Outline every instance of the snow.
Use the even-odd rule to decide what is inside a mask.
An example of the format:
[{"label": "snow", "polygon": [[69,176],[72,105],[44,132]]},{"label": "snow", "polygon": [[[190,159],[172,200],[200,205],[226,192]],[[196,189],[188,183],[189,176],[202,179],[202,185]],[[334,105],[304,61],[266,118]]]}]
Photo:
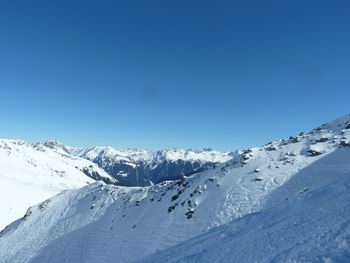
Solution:
[{"label": "snow", "polygon": [[127,177],[129,175],[126,173],[122,172],[118,172],[118,175],[123,177]]},{"label": "snow", "polygon": [[[233,152],[221,152],[210,149],[197,150],[167,149],[156,151],[137,149],[117,150],[109,146],[103,147],[96,147],[85,149],[70,147],[66,147],[71,154],[77,156],[93,161],[108,172],[112,176],[119,180],[121,185],[128,186],[147,186],[167,180],[172,180],[179,179],[181,176],[191,174],[195,171],[200,169],[204,169],[215,164],[225,162],[231,159],[234,154]],[[120,176],[120,173],[127,174],[127,176]]]},{"label": "snow", "polygon": [[227,161],[231,159],[231,152],[221,152],[213,150],[195,150],[173,149],[164,149],[155,154],[156,158],[158,159],[162,159],[164,158],[169,160],[172,161],[182,160],[187,161],[195,161],[199,160],[203,162],[208,162],[221,163]]},{"label": "snow", "polygon": [[[0,262],[116,262],[233,262],[347,262],[349,258],[350,216],[348,205],[350,198],[350,147],[344,146],[340,142],[350,140],[350,115],[346,116],[312,131],[287,139],[275,141],[260,147],[243,150],[232,155],[230,160],[215,167],[174,182],[166,182],[146,187],[125,187],[109,185],[99,182],[74,190],[68,190],[30,209],[25,217],[12,223],[0,235]],[[310,149],[320,151],[320,155],[310,155]],[[319,142],[320,137],[328,140]]]},{"label": "snow", "polygon": [[151,163],[158,159],[166,159],[172,161],[182,160],[185,161],[195,161],[200,160],[203,162],[215,162],[219,163],[227,161],[231,159],[232,152],[221,152],[210,149],[196,150],[174,149],[176,148],[169,149],[165,149],[157,151],[153,151],[142,149],[134,149],[118,150],[113,148],[109,146],[103,147],[96,147],[85,149],[71,147],[67,147],[72,155],[78,156],[92,160],[98,157],[113,158],[119,161],[138,162],[144,162]]},{"label": "snow", "polygon": [[28,207],[36,204],[64,190],[77,188],[96,181],[84,174],[82,169],[85,169],[97,172],[103,177],[110,178],[109,175],[92,163],[84,159],[67,155],[60,151],[60,154],[54,150],[43,145],[31,145],[24,142],[25,141],[0,139],[0,205],[1,209],[0,214],[0,229],[3,229],[7,224],[24,215]]},{"label": "snow", "polygon": [[150,256],[140,261],[144,263],[171,262],[286,262],[350,262],[350,210],[348,206],[350,202],[350,149],[340,149],[313,163],[299,172],[285,184],[270,194],[262,211],[250,214],[213,229],[202,235],[161,252]]},{"label": "snow", "polygon": [[129,149],[125,150],[117,150],[109,146],[103,147],[96,147],[84,149],[76,149],[72,147],[69,148],[72,155],[79,156],[91,160],[98,158],[108,158],[113,159],[116,161],[122,161],[127,163],[128,165],[133,166],[135,161],[151,161],[153,153],[151,151],[134,149],[134,150]]}]

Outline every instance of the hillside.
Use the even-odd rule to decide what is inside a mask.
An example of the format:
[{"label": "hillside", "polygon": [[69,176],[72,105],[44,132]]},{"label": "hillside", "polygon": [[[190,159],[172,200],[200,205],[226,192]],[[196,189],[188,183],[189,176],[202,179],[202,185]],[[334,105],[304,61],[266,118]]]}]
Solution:
[{"label": "hillside", "polygon": [[139,262],[145,263],[178,262],[234,262],[241,263],[248,262],[346,262],[350,262],[350,210],[348,206],[350,202],[350,148],[342,148],[319,160],[297,173],[290,181],[271,193],[265,204],[265,209],[259,212],[253,213],[213,229],[204,234],[161,252],[154,254]]},{"label": "hillside", "polygon": [[237,253],[237,262],[259,262],[284,261],[306,262],[318,253],[326,259],[342,259],[348,255],[348,188],[350,167],[350,115],[339,119],[307,132],[285,139],[271,142],[261,147],[243,150],[235,153],[229,161],[188,177],[172,182],[167,181],[159,184],[145,187],[125,187],[94,183],[79,189],[66,191],[28,210],[26,216],[12,223],[0,235],[0,262],[132,262],[142,260],[146,262],[182,262],[211,262],[219,260],[228,262],[233,253]]},{"label": "hillside", "polygon": [[23,141],[2,139],[0,142],[0,205],[1,209],[0,214],[0,229],[3,229],[9,223],[23,215],[29,207],[43,201],[48,198],[66,189],[74,189],[95,182],[95,179],[103,179],[106,181],[117,182],[95,164],[87,160],[80,158],[71,156],[63,152],[59,152],[47,146],[51,143],[32,145]]}]

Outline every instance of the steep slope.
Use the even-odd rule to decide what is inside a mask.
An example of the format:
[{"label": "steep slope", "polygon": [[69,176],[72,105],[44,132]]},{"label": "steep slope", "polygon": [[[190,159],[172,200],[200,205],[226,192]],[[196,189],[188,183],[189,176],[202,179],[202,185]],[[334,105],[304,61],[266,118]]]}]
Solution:
[{"label": "steep slope", "polygon": [[44,145],[31,145],[19,140],[8,140],[4,139],[0,141],[0,205],[1,209],[0,214],[0,230],[8,224],[19,217],[23,216],[28,207],[43,201],[65,189],[71,189],[80,187],[95,181],[93,178],[99,179],[104,178],[114,181],[108,174],[91,162],[81,158],[71,156],[64,152],[58,153]]},{"label": "steep slope", "polygon": [[91,161],[95,163],[102,168],[109,174],[115,178],[120,182],[120,185],[129,186],[145,186],[151,184],[148,178],[144,167],[149,163],[152,158],[153,153],[151,151],[143,150],[133,150],[119,151],[111,147],[108,146],[104,147],[97,147],[85,149],[70,148],[70,154],[81,157]]},{"label": "steep slope", "polygon": [[106,147],[96,147],[88,149],[68,148],[71,154],[77,156],[90,160],[97,164],[120,182],[121,185],[128,186],[147,186],[169,180],[175,180],[179,179],[183,176],[187,176],[232,159],[233,152],[220,152],[210,149],[196,150],[166,149],[158,151],[141,150],[137,149],[117,150],[108,146]]},{"label": "steep slope", "polygon": [[[285,206],[295,207],[297,213],[297,202],[315,193],[317,201],[321,198],[319,192],[332,187],[349,176],[350,116],[347,116],[313,130],[288,139],[271,142],[261,147],[249,149],[236,153],[230,161],[189,177],[173,182],[167,182],[143,188],[114,186],[96,183],[77,190],[67,191],[29,210],[26,216],[9,225],[0,235],[0,262],[116,262],[134,262],[160,250],[166,249],[204,233],[209,230],[227,223],[237,224],[237,237],[241,233],[247,245],[247,251],[253,253],[253,245],[268,234],[273,225],[258,224],[254,219],[259,217],[266,223],[270,218],[268,213],[282,213]],[[250,223],[255,224],[256,236],[260,238],[255,240],[245,236],[243,232],[254,234],[243,226]],[[313,213],[308,217],[293,217],[297,220],[315,221],[316,226],[323,226],[317,223]],[[153,259],[161,261],[176,252],[170,250]],[[281,216],[276,218],[282,227],[294,227]],[[291,238],[281,251],[287,251],[288,245],[295,246],[299,239]],[[191,250],[186,250],[180,245],[174,251],[182,251],[191,257]],[[316,210],[325,208],[312,199],[309,199]],[[210,237],[204,236],[199,239],[209,246]],[[348,203],[338,203],[338,209],[346,210]],[[347,189],[336,186],[334,192],[340,194]],[[343,222],[335,217],[334,221],[338,227]],[[201,253],[199,244],[193,246],[196,252]],[[339,214],[347,222],[347,212]],[[311,234],[305,236],[311,238],[317,235],[310,230]],[[330,201],[329,205],[336,205],[337,201]],[[300,205],[306,208],[308,200]],[[327,250],[331,249],[330,244],[326,242]],[[299,244],[301,253],[305,247]],[[278,249],[274,255],[279,256]],[[209,257],[215,255],[208,252]],[[338,228],[329,228],[333,231]],[[252,245],[248,248],[250,240]],[[192,240],[190,244],[197,242]]]},{"label": "steep slope", "polygon": [[141,263],[182,262],[235,262],[239,263],[262,262],[350,262],[350,211],[349,207],[350,199],[350,148],[344,148],[336,151],[323,158],[302,170],[284,185],[273,192],[266,202],[267,206],[271,208],[242,217],[227,224],[213,229],[202,235],[171,248],[148,257],[140,261]]}]

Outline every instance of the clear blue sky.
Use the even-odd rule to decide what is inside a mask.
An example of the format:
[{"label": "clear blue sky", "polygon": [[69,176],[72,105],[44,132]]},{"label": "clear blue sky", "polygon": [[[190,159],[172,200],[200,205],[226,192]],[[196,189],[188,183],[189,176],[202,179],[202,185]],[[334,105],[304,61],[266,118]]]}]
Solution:
[{"label": "clear blue sky", "polygon": [[52,139],[77,146],[110,145],[119,148],[135,147],[155,149],[167,147],[195,148],[212,147],[221,150],[230,150],[251,146],[258,146],[270,140],[287,137],[314,127],[350,112],[350,1],[344,1],[183,1],[86,1],[45,1],[11,1],[0,2],[0,137],[24,139],[31,142]]}]

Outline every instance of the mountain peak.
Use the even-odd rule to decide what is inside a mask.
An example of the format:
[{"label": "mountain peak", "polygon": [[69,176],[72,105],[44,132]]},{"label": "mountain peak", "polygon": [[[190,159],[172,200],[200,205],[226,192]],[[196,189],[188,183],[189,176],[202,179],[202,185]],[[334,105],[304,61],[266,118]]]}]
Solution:
[{"label": "mountain peak", "polygon": [[63,143],[60,142],[55,140],[48,140],[40,143],[35,144],[37,145],[41,145],[56,151],[66,154],[70,153]]},{"label": "mountain peak", "polygon": [[[346,205],[350,202],[349,188],[350,128],[347,128],[349,115],[312,130],[286,139],[273,141],[262,146],[235,152],[228,161],[211,166],[190,176],[184,175],[181,170],[176,170],[176,174],[181,176],[179,180],[167,181],[145,187],[124,187],[94,183],[80,189],[67,191],[30,209],[23,218],[16,221],[0,234],[0,262],[14,262],[25,257],[29,262],[33,257],[39,262],[51,262],[56,259],[62,261],[113,262],[118,255],[118,262],[135,262],[162,249],[161,258],[151,256],[144,262],[176,262],[190,260],[201,262],[197,258],[223,262],[254,262],[262,258],[261,262],[282,261],[309,261],[320,251],[325,255],[334,248],[334,241],[339,240],[338,249],[348,238],[337,233],[350,233],[342,231],[342,227],[348,225],[350,215]],[[190,159],[205,152],[169,149],[157,152],[160,156],[170,153],[175,161],[178,156]],[[173,167],[173,160],[158,160],[161,168]],[[106,167],[114,167],[113,159],[98,159]],[[129,172],[129,163],[122,163],[126,167],[122,177]],[[193,238],[198,238],[183,244],[172,250],[171,248]],[[189,256],[182,261],[181,255]],[[310,242],[314,245],[308,251]],[[171,170],[161,170],[166,174]],[[270,250],[278,246],[280,250]],[[249,253],[241,253],[247,249]],[[303,255],[309,256],[306,260]]]}]

